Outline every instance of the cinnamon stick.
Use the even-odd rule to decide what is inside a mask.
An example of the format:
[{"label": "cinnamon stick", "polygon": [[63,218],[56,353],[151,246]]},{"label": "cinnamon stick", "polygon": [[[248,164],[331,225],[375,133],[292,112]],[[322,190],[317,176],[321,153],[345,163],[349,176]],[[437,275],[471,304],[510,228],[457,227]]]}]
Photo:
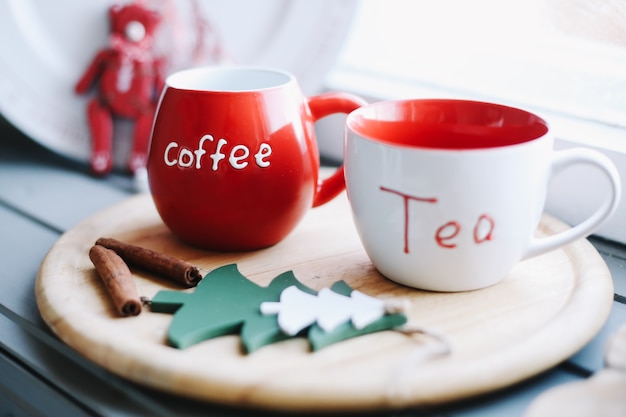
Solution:
[{"label": "cinnamon stick", "polygon": [[139,296],[131,273],[128,267],[122,259],[113,251],[99,245],[94,245],[89,252],[89,256],[104,284],[119,314],[123,316],[136,316],[142,311],[142,304]]},{"label": "cinnamon stick", "polygon": [[126,263],[146,270],[189,287],[195,286],[202,278],[198,268],[183,260],[173,257],[145,248],[125,243],[112,238],[99,238],[96,242],[96,244],[115,251]]}]

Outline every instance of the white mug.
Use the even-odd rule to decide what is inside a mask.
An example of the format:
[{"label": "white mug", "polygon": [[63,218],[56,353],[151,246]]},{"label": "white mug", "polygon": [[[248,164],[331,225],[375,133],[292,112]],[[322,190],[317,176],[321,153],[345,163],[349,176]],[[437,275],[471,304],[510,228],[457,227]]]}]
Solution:
[{"label": "white mug", "polygon": [[[608,157],[589,149],[577,149],[557,152],[553,150],[553,138],[548,124],[538,116],[523,110],[491,103],[446,99],[417,99],[374,103],[353,111],[346,120],[345,156],[344,163],[346,186],[356,227],[365,250],[379,272],[389,279],[414,288],[436,291],[463,291],[483,288],[499,282],[522,260],[548,252],[592,233],[613,214],[618,204],[621,190],[619,175]],[[539,238],[533,237],[542,215],[549,180],[554,174],[567,167],[578,163],[592,164],[604,173],[611,187],[602,206],[586,220],[572,228],[552,236]]]}]

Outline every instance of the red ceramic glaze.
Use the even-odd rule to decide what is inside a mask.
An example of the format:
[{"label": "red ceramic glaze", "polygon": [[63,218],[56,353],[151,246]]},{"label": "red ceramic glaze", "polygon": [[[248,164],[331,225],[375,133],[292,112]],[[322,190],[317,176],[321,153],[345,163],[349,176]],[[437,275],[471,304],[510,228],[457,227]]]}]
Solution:
[{"label": "red ceramic glaze", "polygon": [[168,77],[154,122],[151,147],[147,165],[150,188],[156,207],[165,224],[184,241],[203,248],[226,251],[242,251],[268,247],[282,240],[297,224],[309,208],[323,204],[344,190],[343,173],[341,169],[324,182],[319,179],[319,157],[314,131],[314,122],[327,115],[338,112],[347,113],[365,104],[361,99],[347,94],[333,93],[307,98],[301,92],[296,80],[288,74],[271,70],[217,67],[188,70]]},{"label": "red ceramic glaze", "polygon": [[350,127],[366,137],[393,145],[419,148],[457,150],[476,149],[486,149],[496,147],[508,146],[525,142],[541,137],[549,131],[545,121],[538,116],[520,109],[491,103],[465,100],[431,99],[422,100],[402,100],[386,102],[384,106],[372,106],[362,109],[357,117],[350,118]]}]

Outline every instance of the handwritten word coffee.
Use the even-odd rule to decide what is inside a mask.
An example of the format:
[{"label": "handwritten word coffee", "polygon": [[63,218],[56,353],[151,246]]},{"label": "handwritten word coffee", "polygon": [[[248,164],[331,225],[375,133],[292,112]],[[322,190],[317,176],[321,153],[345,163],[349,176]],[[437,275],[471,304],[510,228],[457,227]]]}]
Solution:
[{"label": "handwritten word coffee", "polygon": [[210,170],[217,171],[224,164],[229,164],[232,168],[239,169],[245,169],[251,162],[261,168],[266,168],[270,166],[269,156],[272,154],[272,147],[267,143],[260,143],[257,149],[251,150],[247,145],[239,144],[234,146],[230,145],[225,138],[219,138],[216,143],[212,135],[206,134],[200,138],[196,149],[191,149],[181,146],[175,141],[170,142],[165,149],[164,156],[164,161],[167,166],[177,166],[183,168],[188,168],[201,169],[206,158],[210,158]]}]

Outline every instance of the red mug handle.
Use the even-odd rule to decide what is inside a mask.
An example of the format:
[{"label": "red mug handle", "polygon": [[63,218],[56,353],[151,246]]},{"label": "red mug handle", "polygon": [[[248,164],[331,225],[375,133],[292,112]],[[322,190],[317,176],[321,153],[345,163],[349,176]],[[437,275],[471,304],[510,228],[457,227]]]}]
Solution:
[{"label": "red mug handle", "polygon": [[[348,114],[354,110],[367,104],[365,100],[357,96],[345,93],[330,92],[308,98],[308,103],[312,116],[314,122],[335,113],[343,113]],[[345,189],[345,183],[343,163],[331,176],[325,179],[318,179],[318,181],[313,203],[313,207],[321,206],[334,198]]]}]

